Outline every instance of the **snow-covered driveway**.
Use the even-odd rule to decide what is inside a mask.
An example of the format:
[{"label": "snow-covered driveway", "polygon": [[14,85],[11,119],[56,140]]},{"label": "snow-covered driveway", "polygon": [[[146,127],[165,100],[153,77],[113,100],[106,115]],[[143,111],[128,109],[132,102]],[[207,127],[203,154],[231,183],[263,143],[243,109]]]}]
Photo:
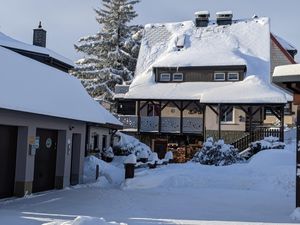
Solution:
[{"label": "snow-covered driveway", "polygon": [[80,186],[73,188],[34,195],[21,199],[0,202],[0,224],[40,224],[50,222],[54,224],[60,224],[65,221],[73,220],[78,216],[102,217],[109,221],[121,222],[134,225],[179,224],[183,225],[238,224],[288,224],[296,222],[290,219],[290,215],[294,208],[294,200],[295,154],[291,145],[287,150],[272,150],[261,152],[247,164],[238,164],[225,167],[203,166],[193,163],[170,165],[153,170],[137,171],[136,178],[124,184],[120,187],[104,187],[99,183]]}]

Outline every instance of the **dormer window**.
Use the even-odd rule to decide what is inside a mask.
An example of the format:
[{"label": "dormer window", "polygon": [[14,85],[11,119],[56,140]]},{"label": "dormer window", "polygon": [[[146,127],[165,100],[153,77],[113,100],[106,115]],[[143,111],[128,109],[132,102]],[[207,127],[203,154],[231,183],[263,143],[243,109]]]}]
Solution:
[{"label": "dormer window", "polygon": [[183,81],[183,73],[173,73],[173,81],[175,82],[179,82]]},{"label": "dormer window", "polygon": [[227,76],[227,80],[230,81],[238,81],[239,79],[239,73],[235,72],[229,72]]},{"label": "dormer window", "polygon": [[160,76],[160,81],[165,82],[167,82],[171,80],[171,74],[169,73],[161,73]]},{"label": "dormer window", "polygon": [[225,79],[225,73],[223,72],[215,72],[214,75],[214,80],[217,81],[224,81]]}]

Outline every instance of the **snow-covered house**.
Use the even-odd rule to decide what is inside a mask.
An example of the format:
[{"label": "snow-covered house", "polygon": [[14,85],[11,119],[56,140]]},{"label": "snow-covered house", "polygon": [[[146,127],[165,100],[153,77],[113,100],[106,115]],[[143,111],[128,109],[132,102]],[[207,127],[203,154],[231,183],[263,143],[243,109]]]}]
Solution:
[{"label": "snow-covered house", "polygon": [[1,168],[0,173],[0,198],[7,197],[14,195],[18,196],[56,188],[63,188],[71,184],[76,184],[82,182],[83,170],[83,161],[85,153],[87,134],[90,126],[96,127],[102,131],[111,134],[116,129],[121,127],[121,123],[112,115],[90,97],[78,80],[53,64],[43,63],[18,51],[22,49],[31,52],[42,51],[51,57],[66,61],[50,50],[15,41],[9,37],[1,33],[0,38],[0,161]]},{"label": "snow-covered house", "polygon": [[[231,143],[247,134],[252,134],[256,129],[261,128],[266,117],[266,111],[273,113],[281,122],[281,139],[283,134],[283,112],[286,102],[292,101],[292,97],[271,84],[271,68],[272,42],[269,19],[256,17],[242,20],[232,20],[232,12],[223,12],[217,13],[217,20],[209,21],[209,12],[197,12],[195,22],[189,21],[178,23],[171,23],[146,25],[137,65],[135,77],[127,93],[118,94],[119,101],[136,100],[136,115],[121,115],[120,118],[127,131],[139,134],[151,144],[154,150],[161,148],[161,142],[170,143],[176,142],[183,145],[195,143],[207,136],[221,137]],[[156,147],[155,140],[160,143]]]}]

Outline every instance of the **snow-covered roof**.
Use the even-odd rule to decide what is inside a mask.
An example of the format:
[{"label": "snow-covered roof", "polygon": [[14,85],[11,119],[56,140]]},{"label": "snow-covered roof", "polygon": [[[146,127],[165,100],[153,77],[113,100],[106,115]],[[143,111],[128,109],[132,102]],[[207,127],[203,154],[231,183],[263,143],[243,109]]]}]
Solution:
[{"label": "snow-covered roof", "polygon": [[300,64],[289,64],[291,65],[287,65],[279,66],[275,67],[273,74],[273,81],[277,83],[284,82],[300,82]]},{"label": "snow-covered roof", "polygon": [[281,45],[283,48],[289,51],[297,51],[296,47],[295,47],[287,41],[284,39],[276,35],[274,35],[277,40]]},{"label": "snow-covered roof", "polygon": [[25,43],[12,38],[8,36],[1,32],[0,33],[0,46],[18,49],[33,52],[48,55],[48,56],[56,59],[71,66],[74,66],[74,63],[72,61],[65,57],[47,48],[37,46]]},{"label": "snow-covered roof", "polygon": [[[196,27],[193,21],[189,21],[180,23],[154,24],[145,25],[145,34],[142,42],[137,65],[135,77],[125,98],[134,99],[197,99],[203,102],[200,98],[211,90],[219,88],[233,85],[233,82],[193,82],[171,83],[155,83],[155,76],[153,68],[158,67],[177,67],[224,66],[239,66],[243,65],[247,66],[247,72],[246,76],[255,75],[259,82],[249,82],[247,93],[255,93],[256,87],[256,83],[260,83],[268,87],[273,86],[270,82],[270,31],[269,18],[254,18],[246,20],[239,20],[233,21],[232,25],[223,25],[219,26],[213,21],[206,27]],[[232,93],[230,102],[234,101],[237,102],[241,101],[239,92],[244,92],[244,82],[234,82],[236,93]],[[272,101],[276,98],[276,102],[286,102],[286,96],[281,94],[282,90],[272,87],[274,96],[266,98]],[[181,40],[184,35],[184,48],[178,49],[177,44],[178,40]],[[262,97],[257,94],[251,98],[251,101],[260,102]],[[279,101],[278,95],[282,97]]]},{"label": "snow-covered roof", "polygon": [[117,119],[89,96],[79,80],[68,74],[56,69],[23,56],[5,48],[0,47],[0,108],[19,111],[39,114],[88,122],[102,124],[107,124],[122,125]]}]

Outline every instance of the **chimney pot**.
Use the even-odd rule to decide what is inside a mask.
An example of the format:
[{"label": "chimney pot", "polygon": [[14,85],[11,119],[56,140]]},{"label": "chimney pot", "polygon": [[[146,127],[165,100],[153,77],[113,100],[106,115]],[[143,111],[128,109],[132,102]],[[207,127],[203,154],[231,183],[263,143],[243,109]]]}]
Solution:
[{"label": "chimney pot", "polygon": [[41,21],[40,20],[38,27],[39,28],[34,29],[33,32],[33,45],[42,47],[46,47],[46,34],[47,32],[42,27]]},{"label": "chimney pot", "polygon": [[195,13],[195,23],[196,27],[206,27],[208,26],[210,14],[209,11],[199,11]]},{"label": "chimney pot", "polygon": [[232,23],[233,14],[232,11],[223,11],[221,12],[217,12],[216,14],[217,24],[220,25],[231,25]]}]

